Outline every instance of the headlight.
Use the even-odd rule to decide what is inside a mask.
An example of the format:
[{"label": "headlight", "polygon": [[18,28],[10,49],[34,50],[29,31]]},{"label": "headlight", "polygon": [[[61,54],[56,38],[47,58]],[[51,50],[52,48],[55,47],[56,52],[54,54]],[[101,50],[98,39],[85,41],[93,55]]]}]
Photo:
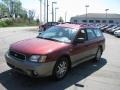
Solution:
[{"label": "headlight", "polygon": [[34,55],[32,55],[29,60],[32,62],[45,62],[45,61],[47,57],[47,56]]}]

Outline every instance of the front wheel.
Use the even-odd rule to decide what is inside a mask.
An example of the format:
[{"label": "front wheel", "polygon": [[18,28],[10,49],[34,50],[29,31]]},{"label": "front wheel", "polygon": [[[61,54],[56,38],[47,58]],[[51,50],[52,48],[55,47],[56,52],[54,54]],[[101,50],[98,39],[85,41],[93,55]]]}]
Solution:
[{"label": "front wheel", "polygon": [[59,80],[65,77],[68,71],[68,67],[69,65],[68,61],[66,57],[61,57],[63,58],[59,58],[61,59],[57,61],[53,71],[53,77],[55,80]]}]

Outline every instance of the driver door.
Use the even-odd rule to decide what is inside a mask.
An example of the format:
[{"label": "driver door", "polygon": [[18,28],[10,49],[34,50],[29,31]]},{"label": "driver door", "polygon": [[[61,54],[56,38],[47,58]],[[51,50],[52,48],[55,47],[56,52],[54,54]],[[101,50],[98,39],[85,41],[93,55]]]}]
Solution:
[{"label": "driver door", "polygon": [[74,64],[78,62],[82,62],[84,58],[85,59],[88,55],[87,56],[88,52],[87,53],[88,49],[87,51],[88,47],[86,47],[86,41],[87,41],[86,38],[86,31],[84,30],[80,30],[77,35],[75,39],[78,38],[84,38],[85,40],[83,43],[77,43],[72,45],[71,58],[72,63]]}]

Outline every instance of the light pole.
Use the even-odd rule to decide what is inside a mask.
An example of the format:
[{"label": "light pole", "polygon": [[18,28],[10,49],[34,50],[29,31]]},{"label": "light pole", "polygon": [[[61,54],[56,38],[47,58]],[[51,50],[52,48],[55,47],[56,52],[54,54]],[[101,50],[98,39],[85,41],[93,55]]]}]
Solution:
[{"label": "light pole", "polygon": [[110,9],[105,9],[106,15],[106,23],[107,21],[108,16],[107,18],[108,15],[108,10]]},{"label": "light pole", "polygon": [[40,24],[42,21],[42,0],[40,0]]},{"label": "light pole", "polygon": [[86,9],[86,22],[88,22],[87,10],[88,7],[91,7],[89,5],[85,5]]},{"label": "light pole", "polygon": [[56,4],[58,2],[52,2],[52,22],[54,22],[54,9],[53,4]]},{"label": "light pole", "polygon": [[57,12],[56,13],[57,9],[59,9],[60,8],[55,8],[55,21],[56,23],[56,18],[57,14],[56,16]]}]

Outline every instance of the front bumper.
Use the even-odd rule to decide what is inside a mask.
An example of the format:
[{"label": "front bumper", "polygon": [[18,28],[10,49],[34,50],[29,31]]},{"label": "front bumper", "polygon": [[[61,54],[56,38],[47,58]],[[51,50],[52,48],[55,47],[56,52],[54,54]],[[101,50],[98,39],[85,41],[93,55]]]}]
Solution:
[{"label": "front bumper", "polygon": [[115,36],[120,36],[120,34],[118,33],[114,33]]},{"label": "front bumper", "polygon": [[15,58],[8,55],[8,53],[5,54],[6,61],[8,65],[9,66],[19,72],[25,74],[29,76],[36,76],[43,77],[52,75],[52,73],[54,66],[56,62],[56,61],[49,62],[45,63],[34,63],[27,60],[25,61],[21,61]]}]

